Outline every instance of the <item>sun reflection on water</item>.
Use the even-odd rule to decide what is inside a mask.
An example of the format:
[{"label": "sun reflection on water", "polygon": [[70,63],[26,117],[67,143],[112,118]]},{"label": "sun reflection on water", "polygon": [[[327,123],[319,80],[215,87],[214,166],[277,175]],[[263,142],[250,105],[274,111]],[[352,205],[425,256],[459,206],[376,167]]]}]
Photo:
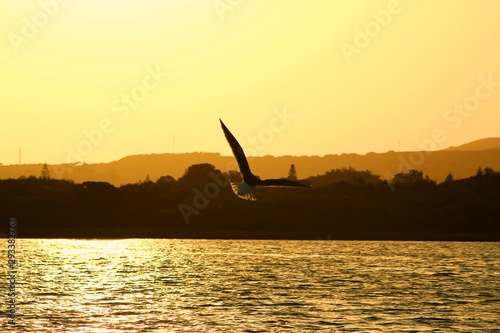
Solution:
[{"label": "sun reflection on water", "polygon": [[399,331],[410,328],[425,332],[436,328],[465,332],[478,327],[489,328],[498,327],[500,314],[493,301],[499,297],[500,281],[498,274],[500,263],[499,249],[495,244],[479,243],[470,244],[448,243],[245,241],[128,239],[118,240],[46,240],[20,239],[18,243],[18,269],[17,290],[18,330],[24,332],[148,332],[183,331],[187,332],[300,331],[323,329],[330,331],[364,331],[377,328],[383,331]]}]

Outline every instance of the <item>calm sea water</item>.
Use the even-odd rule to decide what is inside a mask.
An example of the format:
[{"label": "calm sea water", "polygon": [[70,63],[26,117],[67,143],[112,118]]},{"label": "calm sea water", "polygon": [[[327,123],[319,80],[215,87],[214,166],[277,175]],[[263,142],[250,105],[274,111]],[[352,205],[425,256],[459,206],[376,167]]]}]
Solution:
[{"label": "calm sea water", "polygon": [[[422,242],[294,241],[188,240],[127,239],[123,240],[45,240],[17,239],[18,270],[16,280],[17,331],[22,332],[302,332],[313,331],[336,332],[475,332],[500,332],[500,243]],[[6,240],[1,260],[2,316],[1,331],[13,328],[7,324],[6,310],[8,305],[6,276],[7,272]]]}]

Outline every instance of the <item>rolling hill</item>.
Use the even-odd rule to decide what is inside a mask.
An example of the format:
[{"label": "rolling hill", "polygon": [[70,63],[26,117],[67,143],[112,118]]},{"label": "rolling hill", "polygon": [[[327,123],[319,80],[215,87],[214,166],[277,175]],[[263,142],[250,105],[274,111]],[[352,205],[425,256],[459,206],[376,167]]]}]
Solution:
[{"label": "rolling hill", "polygon": [[450,147],[444,150],[451,151],[474,151],[483,150],[496,149],[500,149],[500,138],[485,138],[468,143],[455,147]]},{"label": "rolling hill", "polygon": [[[475,174],[479,167],[488,167],[494,170],[500,170],[500,138],[490,138],[471,142],[461,146],[438,151],[414,151],[359,154],[349,154],[318,156],[278,156],[249,157],[249,162],[254,173],[264,178],[286,177],[291,164],[295,165],[298,177],[302,179],[322,174],[330,170],[351,167],[357,170],[369,170],[385,179],[392,179],[395,174],[413,169],[421,170],[432,179],[441,182],[451,172],[456,179],[469,177]],[[223,171],[236,170],[237,166],[232,156],[222,156],[218,153],[186,153],[184,154],[157,154],[128,156],[114,162],[93,164],[71,164],[49,165],[50,177],[58,179],[70,179],[76,182],[93,181],[105,181],[117,186],[129,183],[135,183],[148,179],[156,181],[159,177],[169,175],[175,178],[180,178],[191,164],[209,163]],[[14,178],[41,175],[42,164],[25,164],[21,165],[0,165],[0,179]]]}]

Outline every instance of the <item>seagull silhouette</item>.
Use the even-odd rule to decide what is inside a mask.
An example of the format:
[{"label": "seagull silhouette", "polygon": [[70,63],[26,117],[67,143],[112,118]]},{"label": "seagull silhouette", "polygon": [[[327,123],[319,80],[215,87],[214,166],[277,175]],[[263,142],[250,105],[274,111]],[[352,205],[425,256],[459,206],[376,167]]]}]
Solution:
[{"label": "seagull silhouette", "polygon": [[222,121],[223,120],[219,119],[226,138],[232,150],[234,156],[238,164],[243,180],[243,182],[239,183],[231,182],[232,190],[240,197],[249,200],[256,200],[255,196],[253,195],[252,190],[255,186],[264,186],[287,187],[309,187],[310,185],[303,184],[298,182],[287,179],[268,179],[262,180],[251,172],[247,159],[242,148],[238,142]]}]

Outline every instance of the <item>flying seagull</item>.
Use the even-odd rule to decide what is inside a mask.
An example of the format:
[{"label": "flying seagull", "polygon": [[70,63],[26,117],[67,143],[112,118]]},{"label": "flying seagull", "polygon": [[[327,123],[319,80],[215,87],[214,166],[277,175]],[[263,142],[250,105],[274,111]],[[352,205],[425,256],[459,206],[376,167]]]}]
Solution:
[{"label": "flying seagull", "polygon": [[257,176],[253,175],[251,171],[246,157],[242,148],[238,142],[222,121],[223,120],[219,119],[226,138],[231,148],[239,167],[243,180],[241,183],[231,183],[233,191],[240,197],[249,200],[256,200],[255,196],[253,195],[252,190],[255,186],[264,186],[287,187],[310,187],[304,184],[287,179],[268,179],[262,180]]}]

